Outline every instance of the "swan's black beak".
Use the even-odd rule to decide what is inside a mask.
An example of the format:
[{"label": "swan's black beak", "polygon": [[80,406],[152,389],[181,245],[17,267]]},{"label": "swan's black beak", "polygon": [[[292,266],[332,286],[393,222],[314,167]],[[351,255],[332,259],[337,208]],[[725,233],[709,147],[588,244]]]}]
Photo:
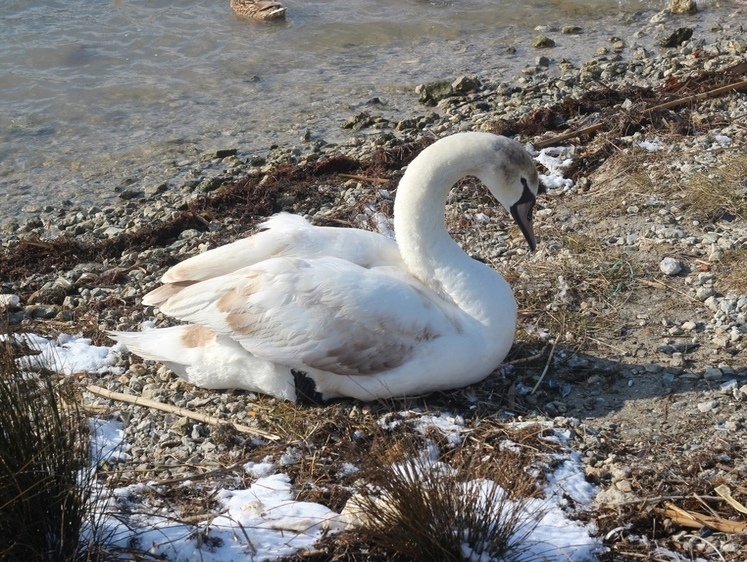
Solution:
[{"label": "swan's black beak", "polygon": [[521,179],[524,186],[523,192],[521,198],[515,204],[510,207],[510,211],[511,215],[518,225],[526,239],[531,251],[535,251],[537,244],[532,221],[533,208],[536,200],[535,196],[529,188],[525,180]]}]

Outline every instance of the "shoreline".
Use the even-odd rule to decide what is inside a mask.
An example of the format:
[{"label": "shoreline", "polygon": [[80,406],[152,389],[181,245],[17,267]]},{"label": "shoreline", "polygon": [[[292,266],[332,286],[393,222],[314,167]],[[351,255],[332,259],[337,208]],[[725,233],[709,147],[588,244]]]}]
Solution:
[{"label": "shoreline", "polygon": [[[135,200],[180,191],[187,197],[196,180],[204,186],[217,178],[236,179],[242,172],[258,169],[254,164],[263,160],[273,163],[284,161],[302,163],[305,159],[334,154],[356,155],[360,147],[372,144],[382,135],[390,133],[407,142],[424,129],[434,127],[439,135],[445,123],[457,128],[458,124],[450,123],[456,115],[447,108],[429,108],[418,102],[416,92],[403,90],[396,92],[373,91],[368,99],[349,100],[349,109],[344,111],[342,103],[335,103],[332,119],[324,117],[325,125],[317,125],[304,117],[293,139],[278,148],[248,144],[242,139],[227,137],[223,145],[215,139],[208,143],[216,148],[209,150],[198,139],[164,139],[158,144],[164,152],[147,157],[125,153],[96,156],[96,164],[70,162],[71,170],[79,169],[55,181],[68,196],[69,204],[47,205],[30,201],[22,205],[25,210],[17,221],[6,215],[0,221],[0,236],[13,231],[17,223],[36,218],[49,222],[54,220],[56,210],[89,213],[90,209],[116,206],[117,199]],[[690,26],[696,30],[691,43],[713,44],[720,34],[730,35],[728,27],[736,25],[732,12],[745,9],[734,6],[709,6],[692,16],[677,16],[654,12],[611,15],[604,26],[620,30],[617,34],[627,39],[615,42],[612,33],[572,26],[538,29],[534,35],[545,35],[556,43],[556,47],[540,49],[531,46],[532,35],[517,37],[515,41],[490,45],[497,52],[479,57],[485,65],[479,73],[465,75],[469,78],[476,76],[484,83],[478,94],[515,88],[550,89],[553,81],[566,82],[565,77],[574,75],[570,66],[581,68],[589,62],[578,57],[577,47],[594,45],[608,53],[595,57],[602,63],[634,63],[642,57],[664,58],[671,51],[655,47],[657,38],[671,28]],[[471,107],[471,114],[458,116],[480,127],[480,113],[511,113],[512,109],[489,102],[487,110]],[[354,117],[362,113],[373,115],[374,123],[357,130],[344,130],[341,126],[348,120],[358,127]],[[96,184],[99,196],[87,191],[82,197],[95,199],[89,204],[77,204],[74,193],[86,183]],[[236,150],[237,159],[224,162],[211,158],[211,154],[222,150]],[[557,97],[544,99],[544,103],[554,103],[561,95],[575,95],[577,88],[561,86]],[[619,77],[610,72],[597,77],[603,82],[616,83]],[[30,171],[28,185],[37,183]],[[450,81],[460,79],[458,74],[446,78]],[[421,129],[407,126],[414,121]],[[338,142],[328,143],[330,135]],[[720,31],[714,29],[720,25],[726,29]],[[431,117],[434,110],[439,117]]]}]

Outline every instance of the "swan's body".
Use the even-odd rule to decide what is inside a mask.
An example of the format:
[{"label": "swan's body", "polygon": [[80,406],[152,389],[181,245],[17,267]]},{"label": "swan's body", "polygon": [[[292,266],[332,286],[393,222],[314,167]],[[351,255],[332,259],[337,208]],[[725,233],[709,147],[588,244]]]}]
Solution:
[{"label": "swan's body", "polygon": [[249,17],[254,19],[267,21],[268,20],[285,19],[286,9],[280,2],[264,0],[231,0],[230,5],[236,14],[243,17]]},{"label": "swan's body", "polygon": [[538,189],[538,176],[531,158],[517,142],[487,133],[463,133],[442,139],[424,150],[409,166],[400,183],[394,206],[395,242],[384,236],[363,230],[312,226],[301,217],[281,213],[269,219],[257,234],[181,262],[163,276],[164,285],[147,294],[143,303],[160,306],[162,312],[192,324],[138,333],[115,332],[112,336],[143,357],[161,361],[189,382],[205,388],[242,388],[292,400],[312,395],[325,399],[344,396],[365,400],[410,395],[461,387],[482,380],[500,364],[512,345],[516,323],[516,305],[510,286],[496,271],[466,255],[447,232],[443,213],[449,189],[465,175],[478,176],[515,218],[532,249],[536,245],[530,217]]}]

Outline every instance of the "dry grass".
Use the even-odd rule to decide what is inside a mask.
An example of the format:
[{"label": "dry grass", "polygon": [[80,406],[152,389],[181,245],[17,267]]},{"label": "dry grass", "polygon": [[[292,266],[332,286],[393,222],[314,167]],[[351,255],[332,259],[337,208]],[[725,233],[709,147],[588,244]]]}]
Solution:
[{"label": "dry grass", "polygon": [[[570,234],[557,238],[563,250],[545,260],[526,264],[522,275],[525,281],[516,287],[516,297],[520,308],[536,328],[562,337],[562,341],[572,343],[574,347],[581,345],[598,331],[610,328],[615,322],[615,313],[625,303],[630,290],[641,275],[639,265],[622,250],[603,246],[599,240],[579,234]],[[544,279],[544,283],[537,283],[538,279]]]},{"label": "dry grass", "polygon": [[494,466],[488,471],[495,479],[475,478],[474,474],[483,470],[480,464],[494,459],[474,459],[457,466],[405,446],[398,449],[399,460],[381,464],[371,472],[372,488],[355,501],[363,513],[367,535],[370,541],[405,559],[416,561],[459,560],[485,556],[509,561],[521,559],[527,538],[536,526],[542,512],[527,513],[526,508],[535,483],[533,478],[525,473],[518,480],[508,464],[506,473]]},{"label": "dry grass", "polygon": [[747,249],[741,248],[725,252],[716,266],[718,272],[719,286],[724,291],[739,294],[747,294]]},{"label": "dry grass", "polygon": [[691,177],[687,183],[680,186],[683,198],[687,203],[693,213],[709,221],[713,221],[738,217],[743,219],[747,217],[747,154],[732,159],[727,163],[707,174],[697,174]]},{"label": "dry grass", "polygon": [[477,424],[465,423],[465,438],[457,443],[433,425],[424,433],[416,429],[420,415],[408,416],[406,412],[391,412],[377,417],[377,425],[367,427],[366,453],[360,456],[352,487],[359,491],[348,503],[344,512],[355,515],[361,525],[354,529],[323,539],[312,557],[305,555],[292,556],[288,560],[418,561],[480,559],[527,560],[528,538],[544,513],[544,502],[541,498],[543,476],[550,458],[548,454],[557,450],[555,442],[547,440],[541,425],[531,425],[519,429],[483,418]]},{"label": "dry grass", "polygon": [[53,562],[64,562],[106,560],[109,554],[104,546],[107,537],[103,535],[92,507],[97,495],[93,472],[89,470],[88,425],[87,417],[79,410],[73,393],[63,391],[49,373],[32,376],[19,372],[15,362],[16,350],[14,345],[3,339],[0,343],[0,538],[0,559],[7,561],[43,560]]}]

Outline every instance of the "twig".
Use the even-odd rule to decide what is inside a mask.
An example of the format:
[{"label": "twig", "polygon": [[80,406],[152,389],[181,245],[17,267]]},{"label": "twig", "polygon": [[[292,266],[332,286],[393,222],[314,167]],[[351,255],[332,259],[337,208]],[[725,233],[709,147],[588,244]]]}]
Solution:
[{"label": "twig", "polygon": [[534,394],[543,380],[548,370],[553,357],[555,348],[560,338],[559,334],[555,339],[550,350],[546,364],[540,377],[534,386],[530,394]]},{"label": "twig", "polygon": [[371,177],[364,176],[352,174],[341,173],[337,175],[342,178],[351,179],[364,182],[386,184],[391,182],[390,179]]},{"label": "twig", "polygon": [[38,247],[45,249],[52,249],[53,245],[51,244],[39,241],[31,240],[21,240],[21,244],[26,245]]},{"label": "twig", "polygon": [[738,82],[712,90],[703,93],[695,94],[660,104],[647,109],[642,112],[645,115],[653,113],[655,111],[662,109],[666,109],[697,101],[701,101],[710,97],[714,97],[733,90],[747,87],[747,78]]},{"label": "twig", "polygon": [[641,278],[636,281],[652,288],[665,289],[669,291],[677,293],[685,297],[694,303],[700,304],[702,306],[707,307],[704,303],[700,301],[696,298],[690,295],[685,292],[678,289],[659,280],[655,280],[653,281]]},{"label": "twig", "polygon": [[734,534],[747,532],[747,523],[729,520],[718,517],[713,517],[705,516],[701,514],[687,511],[672,504],[667,502],[664,509],[656,509],[655,511],[684,527],[699,529],[703,527],[707,527],[716,531],[721,532]]},{"label": "twig", "polygon": [[602,128],[607,125],[607,122],[602,121],[575,131],[568,132],[555,137],[535,142],[533,145],[535,149],[540,149],[548,147],[560,142],[573,138],[579,137],[590,133]]},{"label": "twig", "polygon": [[229,425],[240,432],[256,435],[272,441],[277,441],[282,438],[277,435],[243,425],[227,421],[216,417],[203,414],[179,407],[159,402],[139,396],[134,396],[108,390],[99,386],[89,385],[85,389],[94,394],[115,400],[155,409],[185,417],[213,425]]},{"label": "twig", "polygon": [[[726,93],[730,91],[747,87],[747,78],[738,82],[702,93],[691,95],[666,102],[646,109],[641,112],[642,115],[649,116],[656,111],[666,109],[693,102],[700,101]],[[558,136],[538,141],[533,143],[535,149],[545,148],[566,140],[584,135],[595,131],[607,125],[608,121],[605,121],[574,131],[562,134]]]},{"label": "twig", "polygon": [[520,358],[510,361],[503,363],[503,365],[512,365],[512,366],[521,364],[531,362],[542,357],[547,349],[549,344],[543,347],[539,352],[533,355],[526,357]]}]

